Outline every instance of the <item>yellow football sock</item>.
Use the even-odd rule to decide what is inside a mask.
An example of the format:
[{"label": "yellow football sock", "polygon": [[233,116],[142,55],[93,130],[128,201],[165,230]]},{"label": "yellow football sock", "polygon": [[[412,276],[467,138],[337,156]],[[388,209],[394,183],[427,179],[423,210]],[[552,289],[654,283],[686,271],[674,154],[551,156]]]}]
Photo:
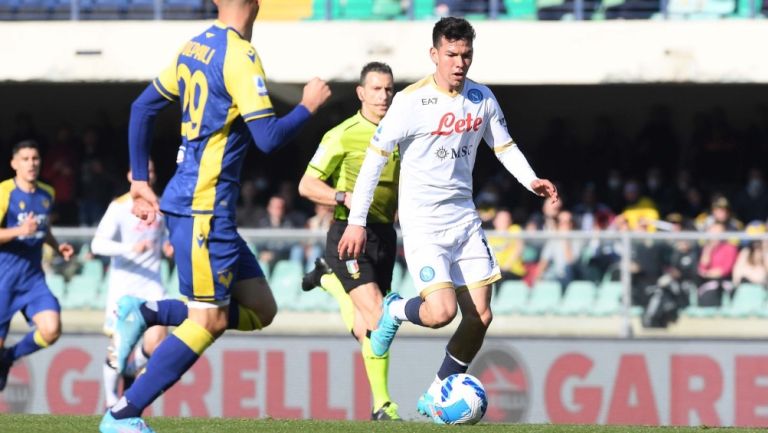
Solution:
[{"label": "yellow football sock", "polygon": [[362,345],[362,356],[366,372],[372,392],[373,402],[373,410],[375,411],[382,407],[386,402],[391,401],[388,389],[388,380],[389,350],[381,357],[374,355],[370,346],[370,338],[364,337]]},{"label": "yellow football sock", "polygon": [[346,327],[349,332],[352,332],[354,327],[355,309],[352,299],[344,289],[343,285],[335,274],[332,273],[323,275],[320,280],[322,288],[332,296],[334,297],[339,305],[342,318]]}]

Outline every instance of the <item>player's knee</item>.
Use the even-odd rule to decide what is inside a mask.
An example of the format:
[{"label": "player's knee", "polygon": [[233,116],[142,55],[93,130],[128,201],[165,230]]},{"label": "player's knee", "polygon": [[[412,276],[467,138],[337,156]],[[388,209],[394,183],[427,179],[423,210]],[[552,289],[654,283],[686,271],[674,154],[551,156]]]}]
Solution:
[{"label": "player's knee", "polygon": [[273,304],[265,306],[259,311],[258,316],[263,329],[264,328],[270,325],[273,321],[277,313],[278,308],[276,304],[272,303]]},{"label": "player's knee", "polygon": [[472,314],[467,314],[462,317],[462,319],[466,324],[475,329],[482,330],[488,329],[493,319],[493,315],[490,309],[486,309],[486,310]]},{"label": "player's knee", "polygon": [[53,325],[43,326],[38,328],[38,331],[43,341],[49,346],[53,344],[60,338],[61,334],[61,327],[56,324],[51,324]]},{"label": "player's knee", "polygon": [[432,312],[432,317],[433,321],[432,328],[440,328],[445,326],[451,323],[457,314],[457,310],[455,306],[451,307],[441,308],[436,310]]}]

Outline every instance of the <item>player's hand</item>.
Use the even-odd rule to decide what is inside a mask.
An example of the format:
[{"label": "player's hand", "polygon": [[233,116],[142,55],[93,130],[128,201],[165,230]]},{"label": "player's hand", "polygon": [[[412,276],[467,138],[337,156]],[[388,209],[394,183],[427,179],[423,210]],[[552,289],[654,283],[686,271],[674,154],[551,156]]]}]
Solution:
[{"label": "player's hand", "polygon": [[147,239],[143,239],[135,243],[133,247],[133,251],[140,254],[147,251],[151,249],[152,247],[153,242],[151,240]]},{"label": "player's hand", "polygon": [[330,88],[326,82],[320,78],[314,77],[304,87],[301,105],[303,105],[313,114],[330,98],[331,94]]},{"label": "player's hand", "polygon": [[20,236],[31,236],[35,234],[37,230],[39,225],[33,213],[29,213],[24,221],[19,226],[20,232]]},{"label": "player's hand", "polygon": [[132,213],[143,221],[148,225],[153,223],[156,219],[158,214],[160,214],[159,203],[157,196],[149,185],[147,181],[132,181],[131,184],[130,194],[133,200],[133,204]]},{"label": "player's hand", "polygon": [[552,182],[546,179],[537,179],[531,182],[531,189],[538,195],[542,197],[549,198],[553,204],[559,200],[558,191]]},{"label": "player's hand", "polygon": [[74,249],[72,245],[68,243],[63,243],[58,246],[58,250],[59,254],[63,257],[65,261],[69,261],[73,255],[74,253]]},{"label": "player's hand", "polygon": [[339,242],[337,249],[340,261],[352,258],[357,259],[364,250],[366,241],[366,231],[365,227],[351,224],[349,224],[345,230]]},{"label": "player's hand", "polygon": [[174,254],[174,249],[171,243],[167,241],[163,243],[163,252],[164,256],[168,258],[172,258]]}]

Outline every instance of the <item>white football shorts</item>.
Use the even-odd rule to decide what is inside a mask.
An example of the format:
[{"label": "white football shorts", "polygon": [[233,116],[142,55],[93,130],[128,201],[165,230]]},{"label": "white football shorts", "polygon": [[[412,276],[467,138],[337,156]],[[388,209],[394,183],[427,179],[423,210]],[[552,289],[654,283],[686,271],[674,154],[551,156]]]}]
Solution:
[{"label": "white football shorts", "polygon": [[435,233],[423,234],[410,234],[403,237],[404,251],[408,269],[418,293],[424,299],[429,293],[446,288],[454,288],[458,291],[469,290],[491,284],[501,278],[498,263],[487,241],[479,219]]},{"label": "white football shorts", "polygon": [[146,300],[154,301],[161,300],[166,298],[166,290],[162,284],[152,281],[145,281],[138,285],[139,287],[126,288],[120,287],[109,287],[107,296],[107,300],[105,312],[105,320],[103,328],[103,332],[108,336],[112,336],[116,322],[116,305],[118,300],[125,295],[131,295]]}]

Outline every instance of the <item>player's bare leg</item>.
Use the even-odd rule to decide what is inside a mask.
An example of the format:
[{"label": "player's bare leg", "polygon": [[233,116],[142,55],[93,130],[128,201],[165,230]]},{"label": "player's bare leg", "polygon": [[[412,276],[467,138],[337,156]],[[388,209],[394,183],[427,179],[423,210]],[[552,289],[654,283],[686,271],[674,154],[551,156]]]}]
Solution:
[{"label": "player's bare leg", "polygon": [[422,326],[438,329],[450,324],[456,316],[458,310],[456,293],[453,287],[449,287],[430,292],[425,298],[419,309],[419,316]]},{"label": "player's bare leg", "polygon": [[488,285],[459,293],[457,297],[462,316],[458,327],[448,344],[447,348],[448,352],[464,363],[469,364],[479,351],[483,343],[486,332],[492,320],[492,313],[490,305],[492,292],[491,286]]},{"label": "player's bare leg", "polygon": [[382,296],[379,288],[376,283],[368,283],[359,286],[349,292],[349,296],[351,297],[356,309],[362,317],[363,321],[369,330],[376,329],[379,320],[381,316],[382,306]]},{"label": "player's bare leg", "polygon": [[9,372],[11,367],[16,360],[53,344],[57,341],[61,334],[61,325],[59,312],[55,310],[44,310],[37,313],[32,317],[32,321],[35,325],[35,329],[27,334],[18,342],[14,346],[0,349],[0,392],[6,387]]},{"label": "player's bare leg", "polygon": [[261,277],[257,277],[239,281],[234,284],[232,290],[232,297],[239,305],[239,324],[237,328],[240,330],[257,330],[265,327],[272,323],[277,312],[277,305],[270,288],[265,278]]},{"label": "player's bare leg", "polygon": [[43,341],[49,345],[54,344],[59,338],[61,334],[61,324],[59,312],[52,310],[46,310],[38,313],[33,316],[32,320]]}]

